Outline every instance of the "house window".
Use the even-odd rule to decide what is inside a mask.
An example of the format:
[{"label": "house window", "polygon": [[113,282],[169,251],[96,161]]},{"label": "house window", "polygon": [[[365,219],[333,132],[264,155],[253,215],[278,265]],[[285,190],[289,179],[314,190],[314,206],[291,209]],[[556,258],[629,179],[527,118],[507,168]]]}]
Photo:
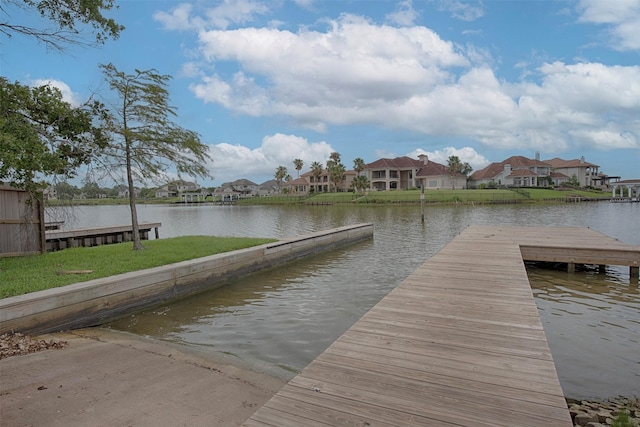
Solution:
[{"label": "house window", "polygon": [[391,178],[398,178],[398,172],[396,171],[390,171],[389,176]]},{"label": "house window", "polygon": [[428,183],[428,187],[438,187],[438,181],[436,180],[429,180]]},{"label": "house window", "polygon": [[385,179],[386,177],[386,171],[373,171],[372,174],[372,179]]}]

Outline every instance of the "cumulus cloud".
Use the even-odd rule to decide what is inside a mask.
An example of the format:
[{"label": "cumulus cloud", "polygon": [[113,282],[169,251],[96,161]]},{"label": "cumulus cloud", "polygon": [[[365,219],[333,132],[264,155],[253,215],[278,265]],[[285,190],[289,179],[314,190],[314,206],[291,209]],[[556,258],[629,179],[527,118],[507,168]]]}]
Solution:
[{"label": "cumulus cloud", "polygon": [[223,182],[237,179],[240,173],[244,178],[261,180],[265,177],[272,177],[277,167],[281,165],[286,167],[293,177],[295,170],[292,160],[301,159],[305,163],[301,172],[307,171],[312,162],[317,161],[323,163],[328,159],[331,152],[336,151],[326,141],[311,142],[304,138],[294,135],[287,135],[278,133],[264,137],[260,147],[253,149],[240,145],[235,145],[224,143],[210,145],[209,150],[214,163],[208,166],[215,178],[216,182]]},{"label": "cumulus cloud", "polygon": [[[426,135],[463,137],[473,139],[493,148],[558,153],[572,146],[606,150],[612,148],[640,148],[640,66],[613,66],[585,61],[579,63],[549,62],[531,70],[518,82],[509,82],[496,77],[488,51],[472,46],[460,47],[442,38],[429,28],[413,24],[406,26],[377,24],[362,16],[345,14],[334,20],[328,20],[325,30],[301,29],[295,32],[282,29],[249,27],[230,30],[203,30],[198,32],[200,58],[185,67],[185,73],[195,78],[189,89],[206,103],[218,104],[233,112],[256,117],[265,116],[283,117],[300,126],[323,133],[330,126],[359,124],[414,131]],[[610,16],[602,18],[608,22],[621,18],[625,14],[610,7]],[[412,10],[412,3],[403,1],[398,10]],[[594,11],[585,6],[583,19],[588,20]],[[453,10],[456,2],[442,2]],[[583,5],[596,5],[585,1]]]},{"label": "cumulus cloud", "polygon": [[612,1],[590,0],[580,0],[578,5],[579,21],[585,23],[604,25],[608,27],[608,42],[616,49],[624,51],[640,49],[640,33],[637,28],[640,28],[640,0],[618,0]]},{"label": "cumulus cloud", "polygon": [[419,155],[426,154],[430,160],[444,165],[448,165],[448,160],[450,156],[456,156],[463,162],[467,162],[472,166],[474,170],[482,169],[491,162],[473,148],[469,147],[464,147],[459,149],[451,146],[439,150],[429,151],[421,149],[414,150],[414,151],[406,155],[412,158],[418,158]]},{"label": "cumulus cloud", "polygon": [[203,30],[210,28],[226,29],[231,26],[245,24],[254,20],[256,16],[266,15],[269,11],[268,7],[263,3],[251,0],[224,0],[214,7],[208,8],[204,11],[204,16],[194,16],[195,11],[192,4],[186,3],[179,4],[169,12],[161,11],[157,11],[153,17],[162,24],[166,30]]}]

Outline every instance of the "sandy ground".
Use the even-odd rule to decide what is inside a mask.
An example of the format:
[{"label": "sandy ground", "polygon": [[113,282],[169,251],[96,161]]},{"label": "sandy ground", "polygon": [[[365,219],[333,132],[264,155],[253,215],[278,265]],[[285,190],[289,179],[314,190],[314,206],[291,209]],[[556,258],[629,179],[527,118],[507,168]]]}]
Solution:
[{"label": "sandy ground", "polygon": [[285,380],[241,368],[210,357],[136,336],[100,329],[87,329],[69,333],[48,335],[42,338],[68,341],[68,345],[61,349],[50,349],[26,355],[14,356],[0,360],[0,423],[2,427],[29,426],[239,426],[285,384]]}]

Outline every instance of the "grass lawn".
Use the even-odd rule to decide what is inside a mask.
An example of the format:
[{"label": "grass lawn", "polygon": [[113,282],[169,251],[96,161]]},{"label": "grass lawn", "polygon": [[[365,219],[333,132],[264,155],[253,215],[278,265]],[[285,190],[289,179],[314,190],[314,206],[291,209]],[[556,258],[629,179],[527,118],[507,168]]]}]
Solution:
[{"label": "grass lawn", "polygon": [[[0,298],[3,298],[118,274],[145,269],[263,244],[275,241],[275,239],[239,238],[200,236],[186,236],[173,238],[146,241],[142,242],[146,249],[142,251],[132,251],[132,242],[86,248],[75,248],[39,255],[11,258],[0,258]],[[86,274],[57,274],[62,271],[79,271],[93,270]]]}]

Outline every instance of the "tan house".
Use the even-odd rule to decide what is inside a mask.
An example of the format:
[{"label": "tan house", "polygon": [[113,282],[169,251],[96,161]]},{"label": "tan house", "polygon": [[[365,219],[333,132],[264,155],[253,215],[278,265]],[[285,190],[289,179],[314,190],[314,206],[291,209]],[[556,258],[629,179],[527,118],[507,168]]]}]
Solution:
[{"label": "tan house", "polygon": [[466,188],[467,177],[463,174],[450,172],[446,166],[429,160],[427,155],[420,155],[418,159],[413,159],[407,156],[398,157],[393,159],[382,158],[366,165],[365,172],[370,182],[371,189],[380,191],[419,188],[424,185],[426,189],[462,189]]},{"label": "tan house", "polygon": [[494,162],[482,169],[474,172],[470,178],[470,186],[476,188],[480,187],[484,185],[502,187],[545,187],[549,186],[552,172],[552,165],[548,163],[539,160],[539,154],[536,154],[536,159],[532,159],[522,156],[513,156],[501,162]]},{"label": "tan house", "polygon": [[[599,166],[585,161],[584,156],[579,159],[568,160],[564,160],[557,157],[549,160],[545,160],[545,162],[551,165],[553,172],[561,174],[566,176],[568,181],[575,175],[581,187],[593,187],[602,188],[602,182],[599,178],[599,174],[598,172]],[[557,185],[563,182],[553,182]]]},{"label": "tan house", "polygon": [[327,192],[336,191],[344,192],[349,191],[353,180],[357,174],[354,170],[348,170],[344,173],[341,181],[337,189],[333,188],[333,183],[330,179],[329,172],[327,169],[323,169],[322,173],[316,178],[311,171],[306,172],[300,175],[300,177],[291,182],[296,182],[298,187],[300,187],[301,179],[307,182],[308,188],[307,192],[312,192],[316,193],[321,192]]},{"label": "tan house", "polygon": [[167,184],[159,188],[155,193],[155,197],[158,198],[179,197],[182,194],[186,192],[194,192],[198,191],[200,187],[197,183],[186,181],[181,180],[177,180]]}]

